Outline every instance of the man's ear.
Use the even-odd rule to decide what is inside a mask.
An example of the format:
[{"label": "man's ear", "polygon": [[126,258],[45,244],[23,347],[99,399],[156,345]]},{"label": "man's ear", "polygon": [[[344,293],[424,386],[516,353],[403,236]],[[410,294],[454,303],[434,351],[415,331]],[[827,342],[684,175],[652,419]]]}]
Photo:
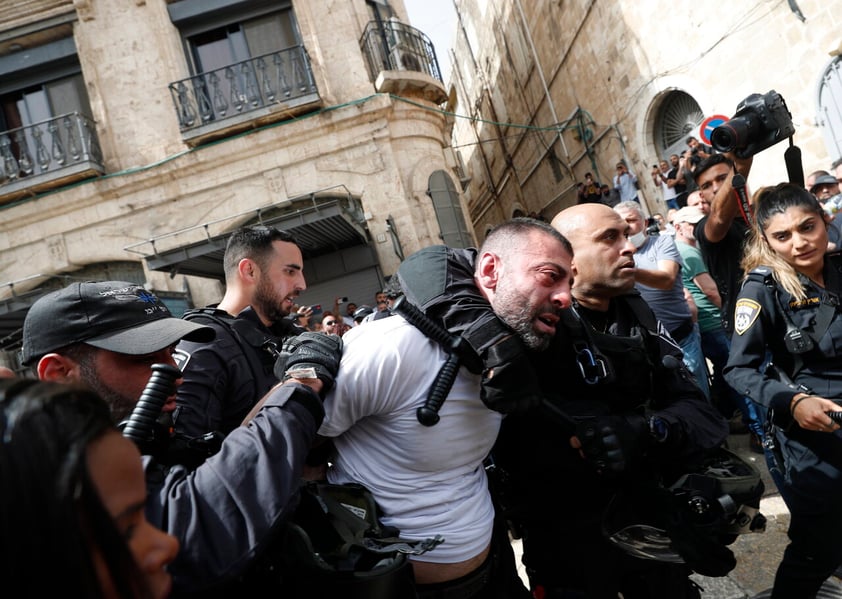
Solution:
[{"label": "man's ear", "polygon": [[251,283],[255,283],[259,274],[259,269],[256,263],[252,259],[244,258],[238,262],[238,271],[240,278],[244,281]]},{"label": "man's ear", "polygon": [[67,383],[80,381],[79,364],[70,358],[56,353],[49,353],[40,359],[37,366],[37,372],[39,380]]},{"label": "man's ear", "polygon": [[485,252],[478,257],[477,279],[479,284],[484,288],[491,290],[496,289],[500,273],[500,261],[498,256],[490,252]]}]

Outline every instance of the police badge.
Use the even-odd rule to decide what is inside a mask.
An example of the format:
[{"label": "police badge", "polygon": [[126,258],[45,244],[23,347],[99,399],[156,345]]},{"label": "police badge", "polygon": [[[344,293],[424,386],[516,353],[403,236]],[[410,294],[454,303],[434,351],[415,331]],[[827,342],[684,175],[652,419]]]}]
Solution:
[{"label": "police badge", "polygon": [[751,327],[760,313],[761,307],[759,303],[753,300],[744,298],[737,301],[735,309],[735,324],[734,329],[737,334],[741,335]]}]

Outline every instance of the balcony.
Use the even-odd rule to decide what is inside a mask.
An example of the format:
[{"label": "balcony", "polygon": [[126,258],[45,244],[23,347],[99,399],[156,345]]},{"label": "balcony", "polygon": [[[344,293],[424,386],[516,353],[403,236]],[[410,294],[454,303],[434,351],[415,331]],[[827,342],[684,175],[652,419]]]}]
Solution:
[{"label": "balcony", "polygon": [[360,42],[361,48],[366,60],[370,77],[378,92],[421,97],[437,104],[444,102],[447,98],[433,45],[424,33],[395,19],[384,21],[373,21],[368,23]]},{"label": "balcony", "polygon": [[285,119],[312,110],[321,104],[307,53],[303,46],[296,46],[249,59],[172,83],[169,87],[174,103],[183,139],[190,145],[195,145],[260,125]]},{"label": "balcony", "polygon": [[103,174],[102,156],[93,121],[76,111],[20,128],[0,132],[0,203],[30,196],[74,182]]}]

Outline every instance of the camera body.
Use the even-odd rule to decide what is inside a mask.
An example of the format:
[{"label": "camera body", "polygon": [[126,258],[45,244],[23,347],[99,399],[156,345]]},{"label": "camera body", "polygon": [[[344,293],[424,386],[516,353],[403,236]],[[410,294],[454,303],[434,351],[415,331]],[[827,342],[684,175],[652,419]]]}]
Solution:
[{"label": "camera body", "polygon": [[658,221],[653,217],[648,217],[646,220],[645,232],[647,236],[656,236],[660,234],[660,227]]},{"label": "camera body", "polygon": [[765,94],[751,94],[740,103],[733,118],[713,130],[710,135],[711,143],[716,150],[722,152],[734,151],[736,157],[747,158],[793,135],[795,131],[791,115],[782,96],[773,89]]}]

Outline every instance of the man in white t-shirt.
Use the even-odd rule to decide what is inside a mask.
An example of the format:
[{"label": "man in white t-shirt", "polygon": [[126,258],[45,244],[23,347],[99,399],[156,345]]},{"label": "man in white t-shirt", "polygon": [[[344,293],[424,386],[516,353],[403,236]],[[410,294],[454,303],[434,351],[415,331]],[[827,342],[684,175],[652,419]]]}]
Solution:
[{"label": "man in white t-shirt", "polygon": [[[382,522],[397,527],[402,538],[423,539],[440,535],[445,541],[428,553],[413,558],[412,564],[420,598],[437,597],[450,591],[460,591],[460,597],[483,599],[530,596],[517,578],[513,557],[507,560],[493,545],[494,510],[487,485],[483,463],[497,436],[503,415],[486,407],[480,397],[480,376],[462,367],[439,412],[440,420],[433,427],[420,424],[416,415],[447,356],[445,349],[398,315],[354,328],[344,336],[344,350],[336,385],[325,401],[326,417],[318,434],[332,438],[336,450],[327,476],[331,483],[359,482],[370,490],[383,512]],[[474,282],[499,317],[532,349],[545,349],[555,334],[561,311],[570,305],[572,249],[565,238],[545,223],[530,219],[512,219],[492,230],[477,255]],[[508,586],[513,578],[519,589]]]},{"label": "man in white t-shirt", "polygon": [[637,177],[633,174],[629,172],[625,163],[621,161],[616,164],[616,169],[617,173],[613,178],[614,188],[618,191],[621,202],[630,201],[634,201],[639,202],[637,191]]},{"label": "man in white t-shirt", "polygon": [[677,193],[674,188],[676,184],[676,179],[670,176],[672,172],[670,168],[670,164],[665,160],[661,160],[658,165],[653,165],[653,167],[651,175],[654,183],[661,188],[664,204],[670,209],[677,209],[678,206],[675,200]]}]

